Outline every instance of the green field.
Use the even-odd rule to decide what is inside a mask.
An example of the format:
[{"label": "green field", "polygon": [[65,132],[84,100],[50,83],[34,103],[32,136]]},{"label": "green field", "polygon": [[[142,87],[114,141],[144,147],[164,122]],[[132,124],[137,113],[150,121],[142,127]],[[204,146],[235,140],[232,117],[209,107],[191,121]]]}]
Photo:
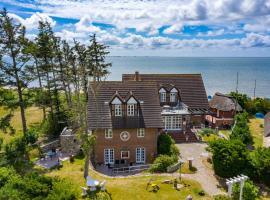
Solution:
[{"label": "green field", "polygon": [[[2,137],[3,138],[5,143],[7,143],[13,138],[22,134],[22,125],[20,111],[19,109],[18,109],[14,111],[14,115],[11,121],[11,124],[16,131],[17,132],[13,135],[12,135],[8,133],[4,133],[1,129],[0,132],[0,137]],[[36,107],[30,107],[26,109],[26,115],[27,125],[29,126],[33,125],[38,124],[41,122],[43,117],[41,108]],[[8,113],[8,111],[2,107],[0,107],[0,117],[1,117]]]},{"label": "green field", "polygon": [[259,147],[263,145],[263,141],[264,127],[263,129],[264,120],[262,119],[257,119],[253,118],[255,119],[250,119],[249,122],[249,126],[252,137],[253,135],[254,145],[255,147]]}]

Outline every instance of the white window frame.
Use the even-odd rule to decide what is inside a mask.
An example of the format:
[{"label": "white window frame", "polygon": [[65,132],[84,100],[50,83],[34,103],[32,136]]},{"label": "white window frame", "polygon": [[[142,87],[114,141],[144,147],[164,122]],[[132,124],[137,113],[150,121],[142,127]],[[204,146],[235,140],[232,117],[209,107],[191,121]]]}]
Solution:
[{"label": "white window frame", "polygon": [[161,92],[160,95],[160,102],[166,102],[166,92]]},{"label": "white window frame", "polygon": [[113,133],[112,129],[105,129],[105,137],[106,139],[110,139],[113,138]]},{"label": "white window frame", "polygon": [[127,104],[127,116],[134,116],[135,114],[135,104]]},{"label": "white window frame", "polygon": [[114,113],[115,111],[115,116],[122,116],[122,105],[120,104],[115,104],[114,107],[115,105]]},{"label": "white window frame", "polygon": [[141,128],[137,129],[137,137],[145,137],[145,129],[144,128]]},{"label": "white window frame", "polygon": [[136,149],[136,153],[135,151],[136,155],[136,163],[140,164],[144,164],[146,160],[146,149],[143,147],[139,147],[137,148]]},{"label": "white window frame", "polygon": [[[126,150],[122,150],[124,151],[121,151],[121,159],[129,159],[130,157],[130,151]],[[123,155],[123,152],[127,152],[128,153],[128,157],[123,157],[122,153]]]},{"label": "white window frame", "polygon": [[104,149],[104,164],[114,164],[114,149],[112,148],[106,148],[108,149]]},{"label": "white window frame", "polygon": [[182,128],[182,116],[178,115],[168,115],[170,116],[165,116],[163,117],[165,128],[165,130],[181,130]]}]

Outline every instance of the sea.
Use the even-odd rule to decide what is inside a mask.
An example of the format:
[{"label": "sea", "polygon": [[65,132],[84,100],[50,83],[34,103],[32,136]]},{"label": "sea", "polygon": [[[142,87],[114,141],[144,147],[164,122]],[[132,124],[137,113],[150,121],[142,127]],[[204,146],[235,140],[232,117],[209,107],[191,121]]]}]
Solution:
[{"label": "sea", "polygon": [[202,74],[207,94],[211,96],[218,92],[224,93],[226,94],[237,89],[241,93],[247,94],[251,97],[262,97],[270,98],[270,57],[137,57],[127,56],[123,57],[119,56],[120,57],[108,57],[107,61],[112,63],[112,67],[110,69],[110,74],[107,78],[107,80],[121,80],[122,73],[135,73],[135,71],[139,71],[139,73],[165,74],[168,73],[178,73],[182,74],[198,73]]}]

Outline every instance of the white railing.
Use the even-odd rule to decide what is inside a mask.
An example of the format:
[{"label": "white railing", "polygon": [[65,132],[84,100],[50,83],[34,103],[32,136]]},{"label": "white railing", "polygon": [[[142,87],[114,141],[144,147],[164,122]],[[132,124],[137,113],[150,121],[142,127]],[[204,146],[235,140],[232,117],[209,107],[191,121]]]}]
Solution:
[{"label": "white railing", "polygon": [[130,166],[117,168],[113,168],[113,173],[125,173],[129,172],[127,173],[138,171],[142,171],[147,169],[151,166],[149,165],[136,165],[134,166]]}]

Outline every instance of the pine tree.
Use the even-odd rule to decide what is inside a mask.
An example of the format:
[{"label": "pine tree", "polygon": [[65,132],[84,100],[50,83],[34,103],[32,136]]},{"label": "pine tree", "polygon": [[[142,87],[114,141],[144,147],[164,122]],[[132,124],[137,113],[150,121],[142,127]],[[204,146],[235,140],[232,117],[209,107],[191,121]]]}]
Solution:
[{"label": "pine tree", "polygon": [[7,12],[5,9],[0,12],[0,75],[2,84],[6,86],[16,87],[17,92],[18,96],[18,104],[20,108],[21,117],[23,132],[25,135],[27,131],[27,127],[25,113],[25,101],[23,95],[23,89],[27,87],[29,82],[31,82],[32,78],[27,68],[31,69],[31,65],[29,64],[30,56],[24,52],[27,45],[28,41],[25,36],[25,28],[20,23],[16,23],[13,19],[9,17]]},{"label": "pine tree", "polygon": [[[107,46],[104,45],[97,42],[95,34],[91,37],[90,44],[91,42],[90,46],[87,47],[86,54],[86,62],[85,64],[86,68],[86,72],[88,76],[87,78],[88,80],[92,79],[91,89],[95,99],[96,98],[98,97],[98,89],[102,80],[106,78],[106,77],[109,73],[108,69],[111,65],[111,63],[106,63],[105,58],[109,53],[109,51],[107,51]],[[85,178],[88,174],[89,162],[90,162],[91,154],[93,151],[95,143],[94,142],[90,142],[87,140],[85,140],[83,145],[84,151],[86,155],[85,158],[84,172],[84,176]],[[88,135],[88,126],[86,114],[87,112],[87,107],[86,105],[84,109],[85,111],[85,130],[84,134]],[[97,110],[99,110],[98,105],[99,104],[95,103],[95,106]],[[96,130],[92,130],[92,134],[96,132]],[[89,103],[93,103],[95,102],[91,102]],[[85,136],[81,136],[84,137],[85,139]]]},{"label": "pine tree", "polygon": [[46,82],[46,88],[48,93],[49,99],[50,115],[51,113],[53,120],[54,118],[53,98],[52,96],[52,76],[51,78],[52,66],[51,60],[53,57],[53,46],[52,31],[49,23],[47,22],[40,21],[39,24],[39,31],[38,35],[36,39],[37,51],[36,51],[39,64],[41,69],[44,74]]}]

